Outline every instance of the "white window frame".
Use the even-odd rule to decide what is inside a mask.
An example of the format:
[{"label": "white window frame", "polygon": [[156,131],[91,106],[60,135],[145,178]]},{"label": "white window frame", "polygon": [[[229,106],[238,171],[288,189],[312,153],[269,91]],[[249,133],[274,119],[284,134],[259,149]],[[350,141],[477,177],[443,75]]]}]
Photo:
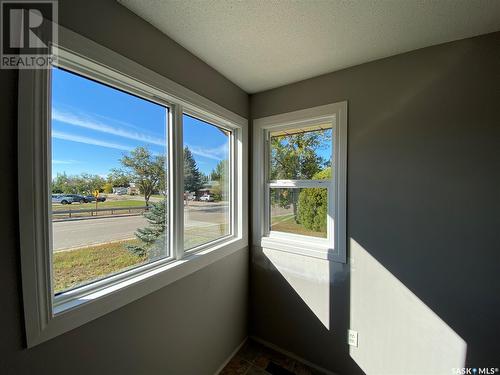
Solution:
[{"label": "white window frame", "polygon": [[[52,285],[52,258],[50,182],[51,162],[50,108],[51,78],[50,70],[19,70],[19,99],[18,166],[20,243],[24,309],[27,345],[31,347],[90,321],[161,288],[210,264],[248,246],[246,218],[243,214],[247,208],[246,176],[247,152],[247,120],[207,99],[144,67],[59,25],[59,42],[51,48],[58,61],[55,65],[155,102],[169,108],[168,150],[169,231],[169,257],[117,274],[87,285],[64,292],[54,297]],[[183,158],[182,117],[184,113],[230,131],[231,165],[231,234],[184,252],[183,205]]]},{"label": "white window frame", "polygon": [[[253,147],[254,153],[253,176],[255,186],[253,194],[253,243],[258,244],[262,247],[277,250],[345,263],[346,259],[347,179],[347,101],[261,118],[253,121]],[[332,127],[332,164],[334,172],[332,180],[283,180],[269,181],[270,151],[269,145],[271,133],[279,131],[305,128],[324,123],[329,123]],[[290,233],[270,231],[270,204],[269,193],[271,188],[310,188],[313,187],[323,187],[328,189],[327,239]]]}]

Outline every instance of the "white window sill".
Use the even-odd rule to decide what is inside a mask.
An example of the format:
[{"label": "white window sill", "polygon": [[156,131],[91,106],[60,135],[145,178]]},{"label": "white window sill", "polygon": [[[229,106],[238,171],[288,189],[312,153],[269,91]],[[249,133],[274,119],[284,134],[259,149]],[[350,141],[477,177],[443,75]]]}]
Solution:
[{"label": "white window sill", "polygon": [[301,236],[271,235],[270,236],[262,237],[259,245],[263,248],[287,252],[304,256],[317,258],[332,261],[340,261],[338,258],[338,254],[330,245],[329,247],[326,240],[316,239],[302,239]]},{"label": "white window sill", "polygon": [[[199,250],[196,248],[186,252],[184,257],[178,260],[174,259],[165,259],[138,267],[117,275],[105,278],[97,282],[64,292],[58,295],[54,298],[53,315],[55,316],[66,311],[110,295],[134,285],[143,283],[150,278],[166,272],[166,274],[161,276],[163,281],[160,287],[165,286],[202,268],[206,265],[218,260],[227,255],[237,250],[237,246],[232,245],[240,240],[231,236],[230,238],[223,238],[201,246]],[[198,258],[204,257],[203,262]],[[103,284],[100,288],[98,284]]]},{"label": "white window sill", "polygon": [[110,286],[73,299],[68,300],[55,306],[53,310],[53,316],[44,324],[44,328],[35,335],[28,337],[28,347],[32,347],[58,335],[82,325],[166,286],[234,253],[247,247],[248,243],[246,238],[235,238],[195,253],[187,254],[183,259],[173,261],[124,280]]}]

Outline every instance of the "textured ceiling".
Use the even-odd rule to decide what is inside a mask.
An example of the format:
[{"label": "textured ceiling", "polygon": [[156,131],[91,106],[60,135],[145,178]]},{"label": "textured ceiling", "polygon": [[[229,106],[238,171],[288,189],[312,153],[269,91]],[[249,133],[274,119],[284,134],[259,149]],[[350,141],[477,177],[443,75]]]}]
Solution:
[{"label": "textured ceiling", "polygon": [[254,93],[384,57],[436,44],[500,30],[500,0],[354,0],[348,1],[324,0],[242,0],[118,0],[125,6],[166,34],[249,93]]}]

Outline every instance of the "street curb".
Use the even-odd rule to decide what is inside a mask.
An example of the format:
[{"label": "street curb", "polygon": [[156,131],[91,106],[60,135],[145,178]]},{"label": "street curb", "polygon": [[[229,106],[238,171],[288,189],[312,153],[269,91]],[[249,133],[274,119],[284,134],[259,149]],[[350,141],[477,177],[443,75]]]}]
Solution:
[{"label": "street curb", "polygon": [[98,216],[79,217],[62,219],[53,219],[52,222],[61,222],[70,221],[89,220],[95,219],[110,218],[114,218],[134,216],[142,216],[142,213],[136,214],[130,213],[132,214],[107,215],[99,216]]}]

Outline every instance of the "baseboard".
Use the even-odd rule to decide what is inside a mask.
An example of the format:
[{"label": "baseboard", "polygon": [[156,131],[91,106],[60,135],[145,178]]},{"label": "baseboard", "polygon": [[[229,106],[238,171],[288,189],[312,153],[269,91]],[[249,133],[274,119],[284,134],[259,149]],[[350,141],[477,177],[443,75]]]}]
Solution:
[{"label": "baseboard", "polygon": [[339,375],[335,373],[313,363],[312,363],[297,355],[281,348],[276,345],[255,336],[250,336],[250,338],[263,345],[267,347],[283,354],[297,361],[318,371],[328,375]]},{"label": "baseboard", "polygon": [[214,375],[218,375],[225,367],[235,355],[243,346],[247,340],[248,338],[249,337],[245,337],[243,341],[236,347],[228,357],[216,371],[214,374]]}]

